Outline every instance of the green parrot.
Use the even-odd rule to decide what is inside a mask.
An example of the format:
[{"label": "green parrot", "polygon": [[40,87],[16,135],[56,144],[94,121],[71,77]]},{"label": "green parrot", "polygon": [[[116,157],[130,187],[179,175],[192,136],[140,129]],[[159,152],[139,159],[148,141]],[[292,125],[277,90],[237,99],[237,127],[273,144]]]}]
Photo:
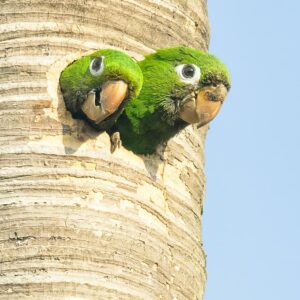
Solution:
[{"label": "green parrot", "polygon": [[71,112],[74,118],[78,118],[86,120],[92,127],[99,131],[104,131],[111,127],[122,112],[126,103],[139,94],[143,81],[143,76],[139,66],[135,61],[126,54],[120,51],[109,49],[102,49],[80,58],[72,63],[63,70],[60,77],[60,86],[67,109]]},{"label": "green parrot", "polygon": [[188,125],[194,123],[198,123],[198,128],[210,122],[217,115],[230,88],[230,76],[226,66],[220,60],[214,56],[205,52],[190,48],[179,46],[180,47],[160,49],[156,52],[145,57],[144,61],[138,62],[143,73],[144,81],[140,94],[127,104],[124,111],[112,129],[114,132],[119,131],[123,146],[137,154],[152,154],[158,145],[165,142],[176,134]]}]

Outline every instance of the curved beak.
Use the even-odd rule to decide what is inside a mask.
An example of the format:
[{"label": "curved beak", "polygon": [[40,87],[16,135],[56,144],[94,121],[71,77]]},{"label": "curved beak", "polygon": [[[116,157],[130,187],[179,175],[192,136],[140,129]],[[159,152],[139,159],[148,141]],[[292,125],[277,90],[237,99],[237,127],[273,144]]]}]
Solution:
[{"label": "curved beak", "polygon": [[91,90],[88,94],[86,99],[82,105],[81,108],[83,112],[88,118],[96,123],[100,123],[102,121],[117,110],[120,105],[126,98],[128,94],[128,84],[121,80],[116,81],[108,81],[100,88],[98,92],[95,90]]},{"label": "curved beak", "polygon": [[199,123],[198,128],[205,125],[216,117],[224,101],[227,94],[227,88],[222,84],[215,86],[208,86],[201,89],[198,93],[196,98],[189,98],[181,107],[179,113],[179,117],[186,122],[191,124],[194,123]]}]

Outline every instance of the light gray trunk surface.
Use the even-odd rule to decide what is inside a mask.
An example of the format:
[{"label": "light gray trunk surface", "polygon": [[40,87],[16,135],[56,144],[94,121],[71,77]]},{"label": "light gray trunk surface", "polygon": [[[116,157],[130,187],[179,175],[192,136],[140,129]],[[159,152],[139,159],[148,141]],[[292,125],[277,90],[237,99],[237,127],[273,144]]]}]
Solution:
[{"label": "light gray trunk surface", "polygon": [[190,127],[172,140],[163,154],[148,156],[137,156],[123,148],[111,155],[109,138],[106,133],[99,135],[82,121],[74,120],[65,108],[58,84],[60,72],[73,60],[90,50],[102,48],[116,48],[125,50],[138,59],[157,48],[182,44],[206,50],[209,34],[205,0],[98,0],[59,0],[1,0],[0,5],[0,221],[0,299],[105,299],[182,300],[202,299],[206,277],[205,260],[201,239],[201,214],[205,181],[203,171],[203,145],[206,129],[198,130]]}]

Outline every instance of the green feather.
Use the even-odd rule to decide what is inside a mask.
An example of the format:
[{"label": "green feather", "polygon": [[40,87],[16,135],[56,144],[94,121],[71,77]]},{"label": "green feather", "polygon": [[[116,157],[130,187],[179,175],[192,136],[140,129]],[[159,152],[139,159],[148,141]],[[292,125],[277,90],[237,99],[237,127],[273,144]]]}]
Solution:
[{"label": "green feather", "polygon": [[[88,93],[90,91],[95,88],[98,88],[107,81],[112,80],[123,80],[129,85],[129,94],[127,98],[127,101],[137,96],[141,89],[143,81],[143,76],[139,66],[135,61],[126,54],[120,51],[109,49],[102,49],[91,54],[80,58],[65,68],[60,77],[60,85],[67,109],[71,112],[74,117],[87,119],[82,114],[80,108]],[[100,56],[104,56],[104,71],[98,76],[93,76],[89,70],[89,66],[92,60]]]},{"label": "green feather", "polygon": [[230,87],[230,76],[226,66],[218,59],[214,56],[205,52],[190,48],[182,47],[159,49],[156,53],[148,55],[139,65],[143,73],[144,81],[142,89],[138,97],[137,97],[127,104],[124,112],[116,124],[116,129],[120,132],[123,145],[128,149],[139,154],[150,154],[154,152],[158,144],[165,142],[176,134],[188,124],[177,117],[176,105],[174,103],[178,99],[183,99],[189,92],[192,86],[182,82],[179,78],[175,70],[176,66],[182,64],[195,64],[200,68],[201,72],[200,84],[199,87],[213,84],[222,83],[229,89]]}]

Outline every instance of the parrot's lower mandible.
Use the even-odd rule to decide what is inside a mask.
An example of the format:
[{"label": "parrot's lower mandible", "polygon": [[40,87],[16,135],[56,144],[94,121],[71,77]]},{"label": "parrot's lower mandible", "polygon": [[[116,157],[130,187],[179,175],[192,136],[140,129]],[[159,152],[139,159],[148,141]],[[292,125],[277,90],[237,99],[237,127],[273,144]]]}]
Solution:
[{"label": "parrot's lower mandible", "polygon": [[67,108],[75,118],[80,118],[85,120],[98,131],[104,131],[110,128],[115,122],[122,112],[126,103],[139,94],[143,80],[143,76],[139,66],[133,59],[126,54],[120,51],[109,49],[103,49],[82,57],[72,63],[63,70],[60,77],[60,85],[64,100]]},{"label": "parrot's lower mandible", "polygon": [[113,130],[120,132],[122,143],[127,149],[139,154],[150,154],[154,152],[158,144],[165,142],[189,124],[196,123],[200,127],[211,121],[218,113],[230,88],[230,76],[226,66],[216,57],[208,53],[194,49],[180,46],[180,47],[160,49],[156,52],[145,57],[144,61],[138,62],[143,73],[144,81],[140,94],[126,105],[125,110],[114,126]]}]

